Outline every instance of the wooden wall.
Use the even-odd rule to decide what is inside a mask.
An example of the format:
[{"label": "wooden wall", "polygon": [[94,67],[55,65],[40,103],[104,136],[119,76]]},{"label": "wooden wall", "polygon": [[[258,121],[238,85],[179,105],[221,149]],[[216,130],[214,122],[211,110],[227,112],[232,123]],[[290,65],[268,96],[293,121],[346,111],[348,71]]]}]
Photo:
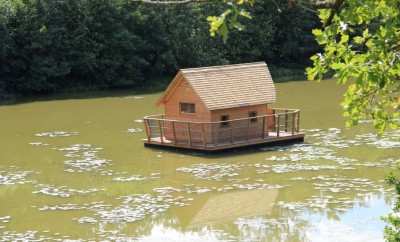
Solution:
[{"label": "wooden wall", "polygon": [[220,121],[221,116],[224,115],[229,115],[229,119],[249,118],[248,117],[249,112],[256,111],[258,116],[266,115],[267,113],[267,109],[268,109],[266,104],[261,104],[263,105],[247,106],[234,108],[217,110],[211,111],[211,120],[216,122]]},{"label": "wooden wall", "polygon": [[[220,121],[222,115],[229,115],[229,119],[248,118],[249,112],[256,111],[258,116],[273,114],[270,108],[265,104],[233,108],[209,111],[199,97],[194,91],[188,82],[181,76],[182,80],[180,80],[168,99],[165,103],[165,119],[184,121],[205,122],[216,122]],[[196,142],[215,142],[215,136],[226,136],[225,133],[228,133],[228,129],[220,126],[219,124],[210,124],[206,125],[196,124],[189,124],[182,122],[164,122],[163,124],[164,136],[169,140],[175,140],[185,142],[189,139],[188,135]],[[262,128],[262,123],[260,119],[255,123],[248,124],[247,119],[242,122],[235,122],[232,128],[236,128],[236,132],[242,133],[247,136],[249,127],[255,131],[259,132]],[[180,113],[180,102],[187,103],[194,103],[196,111],[195,113]],[[266,123],[271,130],[274,126],[274,121],[273,117],[269,117]]]},{"label": "wooden wall", "polygon": [[[199,97],[194,91],[186,80],[182,79],[165,104],[165,118],[168,119],[183,121],[208,122],[211,120],[211,114],[206,107],[202,102]],[[173,140],[175,136],[179,143],[179,139],[183,142],[188,139],[188,129],[187,124],[183,123],[176,122],[172,128],[172,122],[167,122],[164,124],[165,136],[168,140]],[[195,103],[195,113],[180,113],[180,102],[187,103]],[[190,128],[193,136],[201,138],[202,132],[202,128],[198,125],[192,125]],[[173,134],[175,128],[175,135]]]},{"label": "wooden wall", "polygon": [[[173,119],[185,121],[199,121],[206,122],[210,121],[210,113],[205,106],[201,101],[199,97],[190,86],[187,81],[183,79],[180,83],[176,88],[170,97],[165,104],[165,119]],[[194,114],[182,113],[180,111],[180,107],[179,102],[190,103],[194,103],[196,111]]]}]

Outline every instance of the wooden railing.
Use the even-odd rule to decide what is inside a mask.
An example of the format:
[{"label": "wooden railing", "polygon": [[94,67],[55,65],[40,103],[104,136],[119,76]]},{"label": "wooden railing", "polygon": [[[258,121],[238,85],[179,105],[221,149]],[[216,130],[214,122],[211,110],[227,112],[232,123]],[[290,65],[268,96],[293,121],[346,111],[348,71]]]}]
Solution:
[{"label": "wooden railing", "polygon": [[165,119],[163,115],[152,115],[144,118],[144,122],[148,143],[155,143],[175,146],[196,147],[203,146],[208,147],[253,141],[259,139],[264,139],[275,138],[283,136],[292,136],[299,133],[300,119],[300,111],[295,109],[283,109],[273,108],[271,114],[260,116],[213,122],[204,122],[186,121],[169,119]]}]

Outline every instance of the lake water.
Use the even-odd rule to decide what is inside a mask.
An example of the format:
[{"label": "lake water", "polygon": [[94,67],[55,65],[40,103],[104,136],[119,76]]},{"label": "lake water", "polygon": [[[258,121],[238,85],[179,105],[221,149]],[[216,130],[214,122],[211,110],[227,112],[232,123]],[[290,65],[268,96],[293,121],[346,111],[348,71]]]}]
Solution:
[{"label": "lake water", "polygon": [[274,106],[301,109],[301,126],[306,134],[305,143],[288,146],[254,148],[214,155],[191,152],[168,151],[143,147],[144,134],[141,119],[144,115],[160,113],[155,103],[160,94],[138,95],[131,94],[110,97],[40,101],[0,107],[0,241],[26,240],[31,241],[95,240],[126,241],[356,241],[382,241],[384,224],[379,218],[389,212],[394,198],[393,189],[385,184],[384,178],[396,165],[396,161],[400,156],[400,130],[390,130],[381,137],[376,136],[368,120],[356,128],[349,130],[345,128],[339,104],[344,90],[331,81],[319,82],[292,82],[277,84],[279,102]]}]

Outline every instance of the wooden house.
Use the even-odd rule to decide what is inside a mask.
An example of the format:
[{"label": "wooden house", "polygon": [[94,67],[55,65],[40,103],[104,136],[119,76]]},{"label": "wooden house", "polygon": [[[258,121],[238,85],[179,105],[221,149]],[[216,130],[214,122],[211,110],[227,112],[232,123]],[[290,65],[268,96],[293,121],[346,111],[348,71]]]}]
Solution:
[{"label": "wooden house", "polygon": [[204,150],[217,150],[248,145],[288,140],[303,140],[304,136],[299,130],[300,111],[295,109],[278,109],[271,106],[276,101],[276,92],[274,84],[267,66],[264,62],[183,69],[179,71],[157,103],[164,106],[164,114],[144,117],[144,121],[147,135],[146,144],[170,146]]}]

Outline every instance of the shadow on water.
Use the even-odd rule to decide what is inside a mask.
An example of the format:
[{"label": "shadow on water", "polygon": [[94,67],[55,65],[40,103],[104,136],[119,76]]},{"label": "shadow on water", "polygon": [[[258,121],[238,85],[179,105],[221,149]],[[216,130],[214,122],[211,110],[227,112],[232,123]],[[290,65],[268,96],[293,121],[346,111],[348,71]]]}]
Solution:
[{"label": "shadow on water", "polygon": [[258,153],[262,153],[268,151],[275,151],[286,147],[289,148],[293,145],[301,143],[306,143],[298,140],[284,140],[282,141],[278,141],[271,144],[256,144],[249,146],[238,147],[221,150],[209,151],[205,151],[187,148],[179,148],[167,146],[161,146],[157,145],[145,144],[146,148],[156,151],[164,150],[179,154],[183,155],[196,156],[200,156],[207,159],[216,159],[229,157],[246,155]]}]

